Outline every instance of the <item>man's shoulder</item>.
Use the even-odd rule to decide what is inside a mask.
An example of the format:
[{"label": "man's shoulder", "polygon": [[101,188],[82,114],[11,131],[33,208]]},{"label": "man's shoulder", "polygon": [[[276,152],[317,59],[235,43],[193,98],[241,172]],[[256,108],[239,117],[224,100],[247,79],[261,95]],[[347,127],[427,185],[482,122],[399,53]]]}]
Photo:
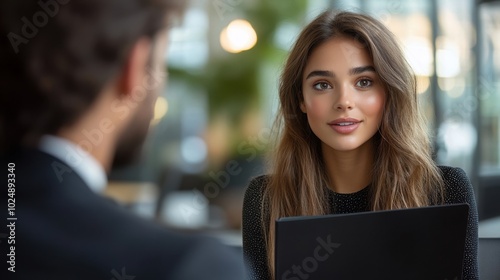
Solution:
[{"label": "man's shoulder", "polygon": [[[97,194],[88,188],[80,177],[62,162],[47,154],[36,150],[29,150],[1,159],[15,164],[16,186],[17,215],[19,220],[17,240],[21,244],[31,244],[30,248],[19,246],[20,254],[25,255],[18,260],[27,264],[38,263],[37,267],[56,262],[61,266],[60,274],[72,272],[65,268],[77,266],[88,265],[87,274],[82,274],[80,279],[86,275],[100,275],[111,279],[115,273],[124,273],[147,279],[241,279],[244,275],[243,258],[216,239],[198,234],[188,234],[170,229],[156,221],[137,215],[130,210],[110,199]],[[34,269],[25,273],[39,273]]]},{"label": "man's shoulder", "polygon": [[124,217],[119,227],[114,229],[114,235],[118,236],[122,235],[121,244],[116,243],[112,246],[124,245],[128,246],[126,254],[132,256],[126,261],[133,262],[142,259],[148,259],[155,260],[150,263],[144,264],[145,271],[159,271],[158,275],[168,275],[167,279],[236,279],[244,279],[246,272],[242,254],[239,254],[237,248],[229,247],[216,238],[199,233],[187,233],[167,228],[156,222],[132,215],[128,215],[128,217]]},{"label": "man's shoulder", "polygon": [[[24,262],[50,265],[53,262],[58,262],[63,272],[68,267],[92,264],[88,269],[89,276],[93,273],[112,279],[114,269],[120,274],[122,268],[126,268],[126,273],[143,279],[241,279],[244,275],[243,258],[216,239],[198,234],[175,231],[151,219],[142,217],[113,201],[89,191],[82,195],[69,192],[61,194],[52,193],[44,197],[44,201],[36,202],[34,197],[26,201],[30,205],[19,210],[19,220],[23,221],[17,230],[19,243],[31,244],[31,248],[24,248],[22,254],[27,256]],[[51,251],[46,251],[42,248],[51,248]],[[211,278],[212,274],[220,278]],[[40,221],[51,221],[45,223]]]},{"label": "man's shoulder", "polygon": [[5,156],[0,160],[7,162],[15,168],[16,178],[16,182],[19,187],[16,191],[23,193],[30,193],[34,195],[47,190],[46,188],[50,188],[55,186],[59,187],[65,185],[85,185],[84,181],[64,162],[50,155],[36,149],[23,149]]}]

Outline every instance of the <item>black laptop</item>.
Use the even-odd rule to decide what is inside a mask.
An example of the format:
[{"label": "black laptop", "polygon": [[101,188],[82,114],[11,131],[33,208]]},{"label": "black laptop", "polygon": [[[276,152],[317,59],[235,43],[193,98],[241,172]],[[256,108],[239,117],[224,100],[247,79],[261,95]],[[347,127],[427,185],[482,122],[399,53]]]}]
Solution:
[{"label": "black laptop", "polygon": [[466,232],[469,208],[468,204],[453,204],[455,205],[433,206],[399,210],[381,211],[334,215],[291,217],[281,218],[276,221],[276,246],[275,250],[276,280],[374,279],[426,279],[452,280],[461,279]]}]

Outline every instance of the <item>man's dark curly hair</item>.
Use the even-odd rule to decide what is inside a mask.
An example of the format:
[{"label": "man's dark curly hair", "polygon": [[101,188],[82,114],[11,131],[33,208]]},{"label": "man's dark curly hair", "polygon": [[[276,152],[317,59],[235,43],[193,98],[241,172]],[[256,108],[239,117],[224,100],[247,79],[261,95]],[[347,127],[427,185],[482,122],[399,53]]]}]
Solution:
[{"label": "man's dark curly hair", "polygon": [[152,37],[167,25],[182,12],[183,4],[172,0],[42,0],[38,1],[0,1],[0,33],[2,37],[0,47],[0,154],[13,150],[22,146],[34,146],[43,134],[55,133],[63,127],[71,125],[91,106],[107,82],[115,77],[123,65],[127,55],[137,40],[144,36]]}]

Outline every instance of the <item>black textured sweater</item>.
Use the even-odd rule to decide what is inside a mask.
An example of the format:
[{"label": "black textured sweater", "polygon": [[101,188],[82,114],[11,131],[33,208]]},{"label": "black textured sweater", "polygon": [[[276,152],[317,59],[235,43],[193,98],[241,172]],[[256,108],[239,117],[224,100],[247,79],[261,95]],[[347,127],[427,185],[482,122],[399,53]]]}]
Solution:
[{"label": "black textured sweater", "polygon": [[[245,258],[250,266],[252,273],[249,279],[257,279],[259,280],[270,279],[267,263],[267,256],[263,231],[261,220],[261,209],[263,189],[266,185],[267,176],[260,176],[251,181],[245,193],[243,209],[243,247]],[[446,188],[445,204],[469,203],[470,208],[465,247],[463,269],[463,279],[478,279],[477,249],[478,241],[478,219],[475,199],[471,183],[462,169],[443,166],[440,166]],[[329,201],[331,214],[339,214],[369,211],[369,205],[370,197],[369,186],[357,192],[349,194],[341,194],[329,191]]]}]

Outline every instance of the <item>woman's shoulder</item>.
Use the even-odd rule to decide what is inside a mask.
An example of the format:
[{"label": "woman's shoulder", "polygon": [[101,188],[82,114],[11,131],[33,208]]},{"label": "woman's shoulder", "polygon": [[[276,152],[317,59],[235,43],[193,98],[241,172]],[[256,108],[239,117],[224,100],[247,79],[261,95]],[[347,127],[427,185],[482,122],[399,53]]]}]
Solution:
[{"label": "woman's shoulder", "polygon": [[462,168],[458,167],[447,166],[443,165],[439,165],[438,167],[440,170],[443,176],[443,179],[447,180],[462,179],[467,179],[468,181],[468,178],[465,172]]},{"label": "woman's shoulder", "polygon": [[441,171],[443,179],[445,186],[445,195],[447,203],[455,203],[470,202],[473,198],[474,193],[472,185],[465,171],[459,167],[443,166],[438,166]]},{"label": "woman's shoulder", "polygon": [[246,187],[243,203],[243,212],[244,216],[248,215],[252,215],[256,213],[260,213],[262,208],[264,193],[265,188],[267,187],[267,183],[269,180],[269,175],[261,175],[251,179],[247,188]]},{"label": "woman's shoulder", "polygon": [[438,166],[441,172],[446,187],[451,186],[457,186],[470,185],[470,181],[465,171],[462,169],[458,167],[444,166]]},{"label": "woman's shoulder", "polygon": [[269,179],[269,175],[261,175],[251,179],[246,189],[245,194],[245,199],[246,201],[255,199],[260,201],[262,198],[263,192],[266,186]]}]

